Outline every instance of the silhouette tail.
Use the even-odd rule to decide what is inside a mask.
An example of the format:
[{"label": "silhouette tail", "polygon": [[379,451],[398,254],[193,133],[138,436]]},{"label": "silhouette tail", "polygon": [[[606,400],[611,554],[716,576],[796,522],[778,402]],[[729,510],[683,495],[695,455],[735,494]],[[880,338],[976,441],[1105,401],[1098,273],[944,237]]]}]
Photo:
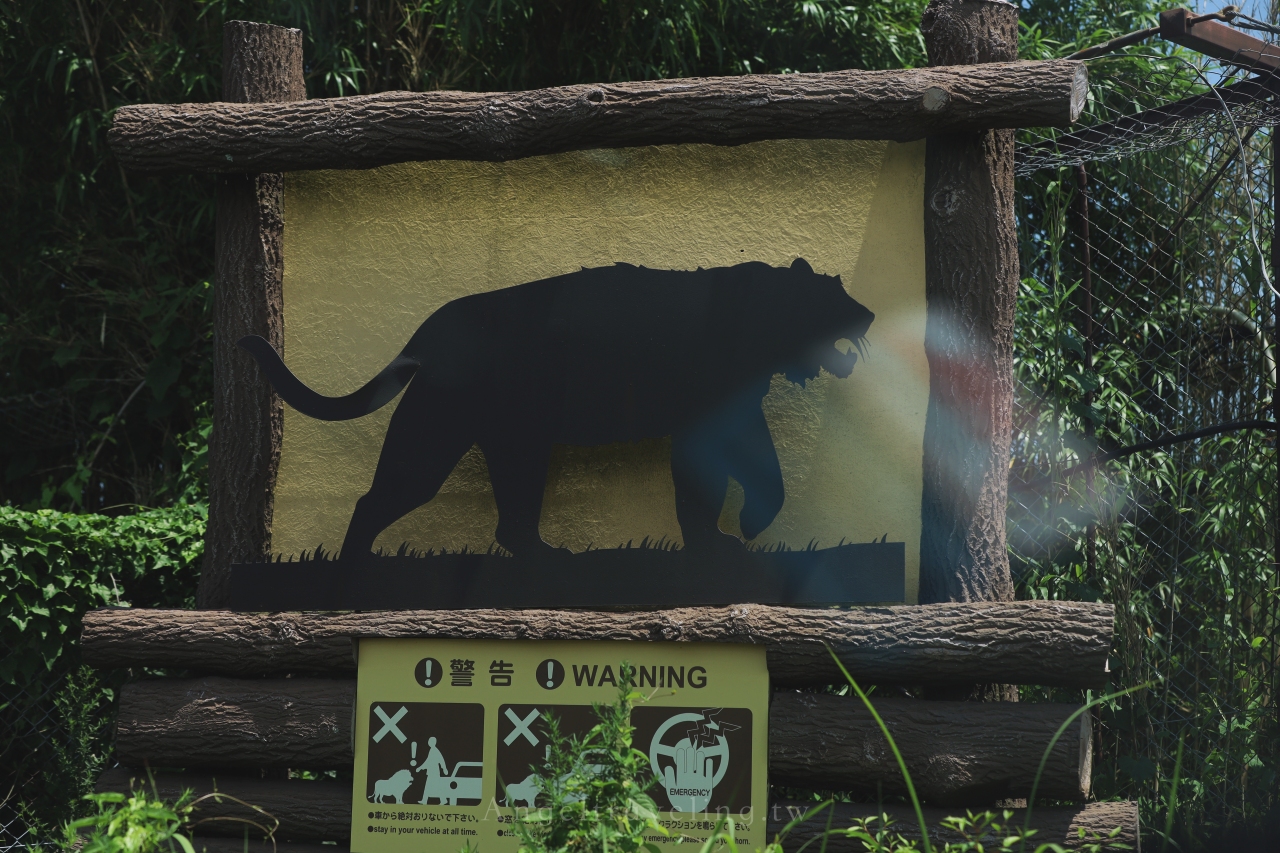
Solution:
[{"label": "silhouette tail", "polygon": [[358,418],[374,412],[391,401],[409,382],[420,367],[420,363],[402,353],[377,375],[357,391],[342,397],[326,397],[309,388],[292,373],[269,342],[257,335],[249,335],[239,340],[237,344],[255,359],[276,391],[284,401],[304,415],[323,421],[340,421]]}]

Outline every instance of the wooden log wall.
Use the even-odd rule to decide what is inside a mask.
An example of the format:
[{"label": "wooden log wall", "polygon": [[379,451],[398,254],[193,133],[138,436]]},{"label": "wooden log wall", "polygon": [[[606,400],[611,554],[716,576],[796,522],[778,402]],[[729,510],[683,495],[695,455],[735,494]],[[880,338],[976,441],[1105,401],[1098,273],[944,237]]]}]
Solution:
[{"label": "wooden log wall", "polygon": [[[471,611],[316,614],[239,614],[211,611],[149,611],[114,608],[95,611],[84,618],[83,659],[100,667],[164,667],[209,674],[198,678],[140,680],[122,688],[115,754],[124,767],[184,767],[189,775],[163,776],[158,783],[201,792],[216,789],[260,806],[282,821],[276,839],[293,842],[346,841],[350,829],[350,782],[277,779],[286,769],[347,772],[351,766],[355,691],[353,641],[361,637],[540,640],[603,639],[637,642],[731,642],[764,645],[775,689],[769,717],[770,779],[781,785],[849,791],[867,798],[900,793],[901,778],[881,733],[858,699],[798,690],[841,681],[827,650],[832,647],[863,684],[929,684],[978,681],[1103,686],[1111,638],[1112,607],[1093,603],[1009,602],[827,610],[809,610],[751,605],[647,612]],[[937,808],[983,807],[998,799],[1025,797],[1049,739],[1078,706],[1049,704],[942,702],[877,697],[876,705],[900,746],[921,796]],[[1082,715],[1051,752],[1040,785],[1040,797],[1070,802],[1087,799],[1092,760],[1089,715]],[[240,835],[246,825],[227,819],[244,806],[204,800],[200,833]],[[1054,835],[1091,820],[1083,808],[1037,816]],[[117,790],[127,785],[127,770],[104,775],[101,786]]]},{"label": "wooden log wall", "polygon": [[1097,689],[1106,685],[1113,616],[1112,605],[1074,602],[1021,601],[1014,602],[861,608],[847,611],[740,605],[724,608],[688,608],[648,612],[470,610],[324,614],[234,614],[225,612],[106,609],[85,614],[82,651],[87,664],[104,668],[165,667],[246,677],[286,673],[344,675],[355,673],[352,637],[565,640],[574,639],[742,643],[766,646],[772,683],[779,688],[840,684],[843,679],[826,648],[830,646],[856,679],[870,683],[946,683],[993,682]]},{"label": "wooden log wall", "polygon": [[[122,689],[116,737],[116,756],[125,766],[276,767],[321,770],[350,768],[353,759],[351,726],[355,700],[355,680],[293,678],[256,680],[215,678],[134,682]],[[937,702],[880,699],[876,705],[906,757],[918,792],[929,801],[948,804],[981,804],[1003,798],[1027,796],[1039,762],[1055,731],[1079,706],[1053,704]],[[895,762],[874,720],[856,698],[786,692],[774,694],[769,720],[769,777],[778,784],[856,791],[873,797],[881,785],[886,794],[905,793]],[[1054,747],[1039,786],[1043,797],[1077,801],[1088,797],[1092,755],[1088,716]]]},{"label": "wooden log wall", "polygon": [[513,93],[399,92],[274,104],[156,104],[125,106],[116,111],[107,141],[125,169],[147,173],[247,173],[321,169],[360,169],[407,161],[439,159],[502,160],[581,149],[684,143],[732,145],[770,139],[836,139],[915,140],[937,133],[1034,126],[1067,126],[1078,118],[1088,91],[1084,63],[1066,60],[887,71],[843,71],[580,85]]},{"label": "wooden log wall", "polygon": [[[283,844],[280,853],[312,853],[346,851],[350,829],[350,784],[334,780],[294,781],[265,780],[234,774],[158,774],[152,776],[158,795],[171,801],[189,789],[197,798],[215,791],[229,796],[220,800],[204,799],[195,813],[198,844],[210,853],[243,853],[243,835],[248,827],[251,838],[259,836],[242,820],[262,822],[263,815],[230,798],[253,804],[280,822],[276,837],[294,840]],[[1138,848],[1138,812],[1135,802],[1108,802],[1032,809],[1031,827],[1037,830],[1036,843],[1054,842],[1074,850],[1090,839],[1107,836],[1118,826],[1122,832],[1113,841]],[[920,836],[915,813],[907,806],[840,803],[833,808],[831,827],[849,827],[859,818],[877,816],[882,810],[894,823],[894,830],[910,840]],[[770,840],[782,830],[785,824],[811,810],[815,802],[778,801],[771,804],[767,816]],[[104,773],[98,783],[98,790],[128,792],[147,778],[121,768]],[[789,850],[821,835],[827,828],[827,812],[795,827],[789,835]],[[925,816],[933,842],[958,841],[959,836],[941,827],[941,820],[957,810],[926,806]],[[860,848],[845,837],[831,836],[826,844],[831,853],[859,853]],[[1025,810],[1014,810],[1010,823],[1021,828],[1026,818]],[[306,843],[338,840],[338,847]],[[251,844],[252,853],[260,848]]]}]

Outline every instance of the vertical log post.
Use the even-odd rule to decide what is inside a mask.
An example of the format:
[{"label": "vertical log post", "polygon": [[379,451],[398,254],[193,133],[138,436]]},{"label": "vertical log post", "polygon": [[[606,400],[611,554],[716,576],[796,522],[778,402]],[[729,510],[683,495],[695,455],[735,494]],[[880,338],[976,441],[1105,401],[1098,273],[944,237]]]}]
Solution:
[{"label": "vertical log post", "polygon": [[[924,223],[927,303],[926,349],[930,368],[930,394],[925,431],[919,602],[1012,600],[1013,590],[1006,548],[1006,510],[1012,422],[1012,343],[1019,266],[1014,214],[1014,133],[1011,129],[932,136],[926,142]],[[1016,60],[1018,8],[1002,0],[931,0],[921,22],[931,66]]]},{"label": "vertical log post", "polygon": [[[209,519],[197,603],[203,610],[228,607],[231,562],[264,557],[269,549],[275,484],[283,425],[283,406],[249,356],[235,347],[241,336],[258,333],[282,351],[283,174],[220,176],[217,184],[214,322],[214,399],[209,471]],[[223,26],[223,100],[233,103],[305,100],[301,30],[233,20]]]}]

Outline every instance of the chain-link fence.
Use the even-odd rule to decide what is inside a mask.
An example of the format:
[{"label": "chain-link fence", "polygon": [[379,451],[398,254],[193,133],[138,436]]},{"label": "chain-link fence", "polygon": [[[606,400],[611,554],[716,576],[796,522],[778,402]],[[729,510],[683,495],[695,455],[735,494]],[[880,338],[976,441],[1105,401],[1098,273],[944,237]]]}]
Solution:
[{"label": "chain-link fence", "polygon": [[[6,683],[0,689],[0,851],[20,850],[37,841],[26,803],[25,791],[39,771],[35,758],[49,748],[50,729],[55,725],[51,698],[56,694],[59,679],[51,679],[46,689],[34,684]],[[18,650],[0,649],[4,655],[19,654]]]},{"label": "chain-link fence", "polygon": [[[52,669],[0,678],[0,853],[57,848],[61,825],[83,811],[83,796],[92,790],[93,782],[110,754],[110,734],[114,720],[113,684],[118,684],[118,674],[101,674],[67,664],[77,657],[74,648],[68,648],[64,659]],[[0,647],[0,655],[31,656],[35,650],[29,647],[16,649]]]},{"label": "chain-link fence", "polygon": [[1275,319],[1280,303],[1272,283],[1273,173],[1280,80],[1161,45],[1090,61],[1092,95],[1080,131],[1022,134],[1018,156],[1019,229],[1023,263],[1017,333],[1017,391],[1008,542],[1022,596],[1109,601],[1116,605],[1116,640],[1111,666],[1116,687],[1149,686],[1102,706],[1096,737],[1095,790],[1099,797],[1122,796],[1141,801],[1146,834],[1160,836],[1177,780],[1174,840],[1192,848],[1259,822],[1276,807],[1280,730],[1277,726],[1277,462],[1272,417],[1276,382]]}]

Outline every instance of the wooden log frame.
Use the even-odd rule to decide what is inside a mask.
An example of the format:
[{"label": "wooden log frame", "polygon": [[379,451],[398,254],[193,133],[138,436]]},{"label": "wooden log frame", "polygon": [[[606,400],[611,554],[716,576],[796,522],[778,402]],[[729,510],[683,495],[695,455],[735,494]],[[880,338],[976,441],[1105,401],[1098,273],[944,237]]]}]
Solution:
[{"label": "wooden log frame", "polygon": [[[188,789],[197,797],[216,791],[262,809],[280,822],[274,837],[283,842],[338,841],[341,846],[311,847],[305,844],[291,844],[281,849],[286,853],[345,850],[350,834],[351,787],[348,782],[332,780],[302,781],[265,780],[231,774],[160,774],[152,776],[159,796],[171,801]],[[1035,843],[1056,842],[1072,850],[1081,845],[1079,830],[1085,830],[1085,840],[1108,835],[1117,826],[1122,832],[1113,840],[1136,850],[1138,834],[1138,814],[1135,802],[1110,802],[1071,807],[1033,808],[1031,827],[1036,830]],[[219,801],[205,799],[194,814],[196,837],[211,837],[205,844],[210,853],[238,853],[243,847],[229,848],[218,836],[242,838],[247,826],[241,819],[261,820],[261,814],[229,798]],[[894,821],[894,830],[908,838],[920,837],[915,813],[907,806],[840,803],[835,805],[830,826],[837,829],[851,826],[855,820],[884,813]],[[767,818],[771,840],[787,823],[812,808],[815,802],[776,801],[770,805]],[[99,791],[128,792],[153,780],[123,768],[105,772],[96,785]],[[792,829],[784,846],[790,850],[819,835],[827,828],[825,813]],[[958,810],[926,807],[925,816],[933,842],[957,841],[960,837],[941,828],[940,821]],[[826,846],[834,853],[857,853],[861,848],[846,838],[831,835]],[[1017,810],[1009,823],[1020,828],[1025,821],[1025,812]],[[250,826],[250,839],[259,836]]]},{"label": "wooden log frame", "polygon": [[766,646],[772,683],[780,687],[813,686],[844,682],[828,651],[829,645],[858,680],[870,683],[1017,683],[1076,688],[1102,688],[1107,682],[1107,658],[1112,638],[1113,606],[1095,603],[1022,601],[1014,602],[822,610],[749,605],[642,612],[472,610],[326,614],[245,614],[216,611],[166,611],[114,608],[86,613],[81,643],[84,661],[102,668],[163,667],[245,676],[315,673],[344,676],[354,673],[352,637],[542,640],[596,640],[748,643]]},{"label": "wooden log frame", "polygon": [[[219,187],[219,280],[227,269],[251,302],[240,317],[215,308],[215,335],[240,335],[242,325],[279,343],[280,176],[262,173],[311,168],[364,168],[418,159],[500,160],[586,148],[678,143],[736,144],[778,138],[917,139],[929,136],[925,193],[931,377],[930,436],[926,438],[924,557],[945,556],[922,568],[922,600],[1006,600],[1000,484],[1001,437],[1009,240],[1011,127],[1070,124],[1083,107],[1087,76],[1079,62],[1017,63],[1009,50],[1005,2],[932,0],[924,25],[934,68],[899,72],[858,72],[583,86],[503,95],[399,93],[323,101],[301,101],[300,48],[275,28],[245,23],[238,35],[248,78],[242,100],[296,103],[138,106],[119,110],[109,138],[123,166],[148,173],[200,171],[229,175]],[[246,615],[232,628],[219,613],[164,615],[144,629],[117,612],[86,626],[86,657],[106,666],[158,665],[252,674],[351,673],[351,637],[371,636],[600,637],[764,643],[776,684],[821,684],[837,680],[822,643],[834,630],[837,653],[867,682],[1046,683],[1097,687],[1104,678],[1111,613],[1087,606],[1048,628],[1040,611],[1008,603],[980,613],[923,612],[923,622],[885,607],[854,625],[840,612],[745,608],[645,614],[518,614],[478,611],[450,614]],[[117,747],[121,761],[201,768],[350,767],[354,681],[300,678],[253,681],[209,678],[200,680],[136,682],[123,690]],[[881,701],[877,704],[905,752],[923,794],[937,803],[964,803],[1023,795],[1047,740],[1073,706]],[[779,781],[857,790],[869,779],[890,780],[878,731],[860,706],[847,698],[779,692],[770,713],[770,774]],[[240,510],[215,512],[200,599],[203,608],[224,605],[222,575],[230,561],[265,554],[269,538],[279,402],[269,395],[222,408],[223,435],[248,423],[250,444],[212,459],[211,489],[241,500]],[[325,826],[328,841],[349,833],[349,790],[345,784],[228,778],[277,806],[290,827],[281,839],[316,840],[302,825]],[[1045,797],[1076,800],[1088,794],[1088,717],[1051,753],[1040,790]],[[989,450],[970,471],[944,471],[944,452]],[[343,828],[315,812],[320,795],[337,797]],[[1084,810],[1067,810],[1058,820],[1082,825]],[[937,319],[966,321],[962,335],[937,324]]]},{"label": "wooden log frame", "polygon": [[580,149],[684,143],[737,144],[771,139],[808,138],[914,140],[936,133],[1030,126],[1067,126],[1078,118],[1087,94],[1087,75],[1083,62],[1056,60],[967,67],[706,78],[570,86],[513,93],[399,92],[274,104],[227,103],[124,106],[116,112],[107,140],[124,168],[145,173],[213,172],[218,173],[270,172],[310,169],[363,169],[405,161],[439,159],[504,160]]},{"label": "wooden log frame", "polygon": [[[116,736],[116,754],[121,764],[195,768],[280,767],[322,770],[351,767],[355,680],[301,679],[248,680],[214,678],[134,682],[122,689]],[[922,796],[937,803],[980,804],[1001,797],[1027,796],[1040,759],[1057,729],[1078,707],[1058,704],[927,702],[912,700],[880,700],[876,707],[893,733]],[[769,719],[770,780],[799,787],[827,787],[875,796],[878,781],[887,793],[899,793],[895,763],[873,719],[856,698],[781,692],[773,696]],[[1075,731],[1061,739],[1048,758],[1039,789],[1043,797],[1076,801],[1088,796],[1092,754],[1087,714]]]}]

